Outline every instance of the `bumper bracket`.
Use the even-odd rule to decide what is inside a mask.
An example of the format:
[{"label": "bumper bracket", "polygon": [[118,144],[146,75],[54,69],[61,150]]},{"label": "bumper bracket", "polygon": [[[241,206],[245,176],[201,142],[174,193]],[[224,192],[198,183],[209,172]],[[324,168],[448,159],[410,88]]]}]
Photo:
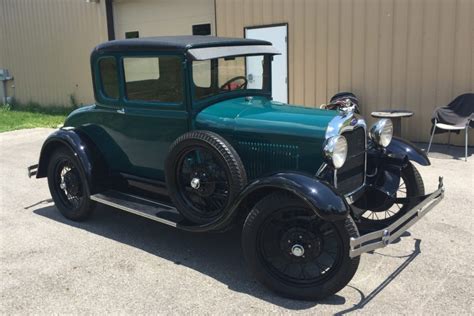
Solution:
[{"label": "bumper bracket", "polygon": [[443,178],[439,177],[438,189],[432,193],[425,196],[423,200],[417,205],[408,211],[406,214],[390,225],[383,229],[366,234],[359,237],[350,239],[350,252],[349,254],[351,258],[359,256],[364,253],[388,246],[391,243],[398,238],[413,225],[426,214],[444,198],[444,191]]}]

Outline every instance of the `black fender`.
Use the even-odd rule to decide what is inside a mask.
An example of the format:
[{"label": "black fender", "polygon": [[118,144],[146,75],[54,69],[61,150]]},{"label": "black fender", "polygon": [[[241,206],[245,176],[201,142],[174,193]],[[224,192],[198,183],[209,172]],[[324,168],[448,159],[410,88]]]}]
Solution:
[{"label": "black fender", "polygon": [[40,154],[36,178],[42,178],[47,176],[47,172],[50,156],[59,147],[64,146],[70,149],[78,159],[82,166],[92,194],[93,193],[97,192],[97,182],[93,180],[104,175],[105,170],[103,161],[95,147],[95,144],[83,133],[73,128],[62,128],[50,134],[43,144]]},{"label": "black fender", "polygon": [[345,219],[349,215],[350,208],[344,197],[339,194],[334,187],[327,183],[302,173],[287,172],[281,172],[266,177],[255,180],[249,184],[241,193],[237,199],[234,205],[238,205],[248,197],[259,192],[268,192],[272,190],[284,190],[293,193],[307,203],[310,208],[320,217],[325,220],[332,221]]},{"label": "black fender", "polygon": [[[384,205],[386,201],[392,198],[398,190],[400,182],[402,169],[408,165],[411,159],[421,164],[430,163],[422,151],[419,155],[416,150],[420,151],[416,146],[404,140],[397,138],[394,146],[395,150],[392,150],[374,147],[370,148],[367,153],[367,163],[366,186],[364,194],[354,202],[354,206],[363,209],[376,209],[380,205]],[[409,149],[412,145],[413,150]],[[422,159],[424,155],[426,160]]]},{"label": "black fender", "polygon": [[428,166],[431,164],[429,159],[425,152],[418,147],[414,144],[409,141],[399,137],[393,136],[391,143],[387,146],[386,150],[387,154],[396,155],[403,155],[407,157],[409,161],[414,161],[424,166]]},{"label": "black fender", "polygon": [[350,207],[343,196],[339,195],[334,187],[324,181],[319,180],[303,173],[287,172],[280,172],[268,176],[257,179],[246,186],[235,200],[224,216],[210,223],[198,226],[191,225],[178,225],[180,229],[196,232],[219,231],[228,227],[235,220],[237,215],[245,210],[248,210],[254,205],[247,202],[251,202],[255,203],[265,196],[274,192],[283,190],[294,194],[306,202],[316,215],[327,221],[334,221],[346,219],[350,211]]}]

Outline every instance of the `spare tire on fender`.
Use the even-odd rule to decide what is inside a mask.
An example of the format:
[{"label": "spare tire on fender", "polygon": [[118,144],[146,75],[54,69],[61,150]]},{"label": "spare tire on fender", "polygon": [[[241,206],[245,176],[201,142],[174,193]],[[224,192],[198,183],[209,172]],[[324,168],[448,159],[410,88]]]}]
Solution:
[{"label": "spare tire on fender", "polygon": [[181,136],[170,146],[170,150],[165,163],[165,176],[170,197],[178,210],[185,218],[197,224],[206,224],[216,221],[224,215],[240,192],[248,182],[244,166],[237,152],[224,138],[213,132],[196,130],[186,133]]}]

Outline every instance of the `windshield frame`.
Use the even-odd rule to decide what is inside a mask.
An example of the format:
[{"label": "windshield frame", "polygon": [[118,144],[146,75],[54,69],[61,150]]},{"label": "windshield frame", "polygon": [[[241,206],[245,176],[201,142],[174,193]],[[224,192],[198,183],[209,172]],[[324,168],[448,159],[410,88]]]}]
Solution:
[{"label": "windshield frame", "polygon": [[[196,60],[189,60],[188,62],[190,89],[192,104],[192,109],[201,109],[205,107],[220,101],[239,97],[252,96],[262,96],[266,97],[271,98],[271,83],[272,79],[271,64],[273,60],[273,54],[249,54],[230,56],[226,57],[242,57],[263,56],[265,65],[264,64],[264,68],[268,72],[268,76],[269,80],[267,81],[265,86],[261,89],[232,90],[227,92],[215,94],[210,96],[199,99],[196,96],[196,86],[194,82],[193,71],[193,65],[192,63]],[[203,59],[208,60],[218,59],[220,58],[215,58],[211,59]]]}]

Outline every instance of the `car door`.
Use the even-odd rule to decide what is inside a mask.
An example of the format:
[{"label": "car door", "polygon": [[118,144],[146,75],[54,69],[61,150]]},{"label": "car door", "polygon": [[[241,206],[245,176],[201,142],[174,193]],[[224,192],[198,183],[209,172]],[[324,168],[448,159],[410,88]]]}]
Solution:
[{"label": "car door", "polygon": [[129,165],[119,171],[133,175],[153,179],[164,180],[164,165],[169,147],[174,140],[189,130],[185,93],[186,89],[182,57],[175,55],[144,55],[134,56],[123,56],[121,60],[122,70],[123,108],[119,109],[119,116],[116,122],[119,126],[111,131],[113,138],[129,160]]},{"label": "car door", "polygon": [[112,56],[101,56],[95,63],[94,83],[95,87],[97,104],[93,114],[87,118],[81,128],[92,138],[103,155],[111,172],[125,174],[157,180],[164,180],[164,163],[170,146],[173,141],[188,130],[188,118],[185,79],[182,56],[174,55],[136,54],[130,56],[119,54]]}]

